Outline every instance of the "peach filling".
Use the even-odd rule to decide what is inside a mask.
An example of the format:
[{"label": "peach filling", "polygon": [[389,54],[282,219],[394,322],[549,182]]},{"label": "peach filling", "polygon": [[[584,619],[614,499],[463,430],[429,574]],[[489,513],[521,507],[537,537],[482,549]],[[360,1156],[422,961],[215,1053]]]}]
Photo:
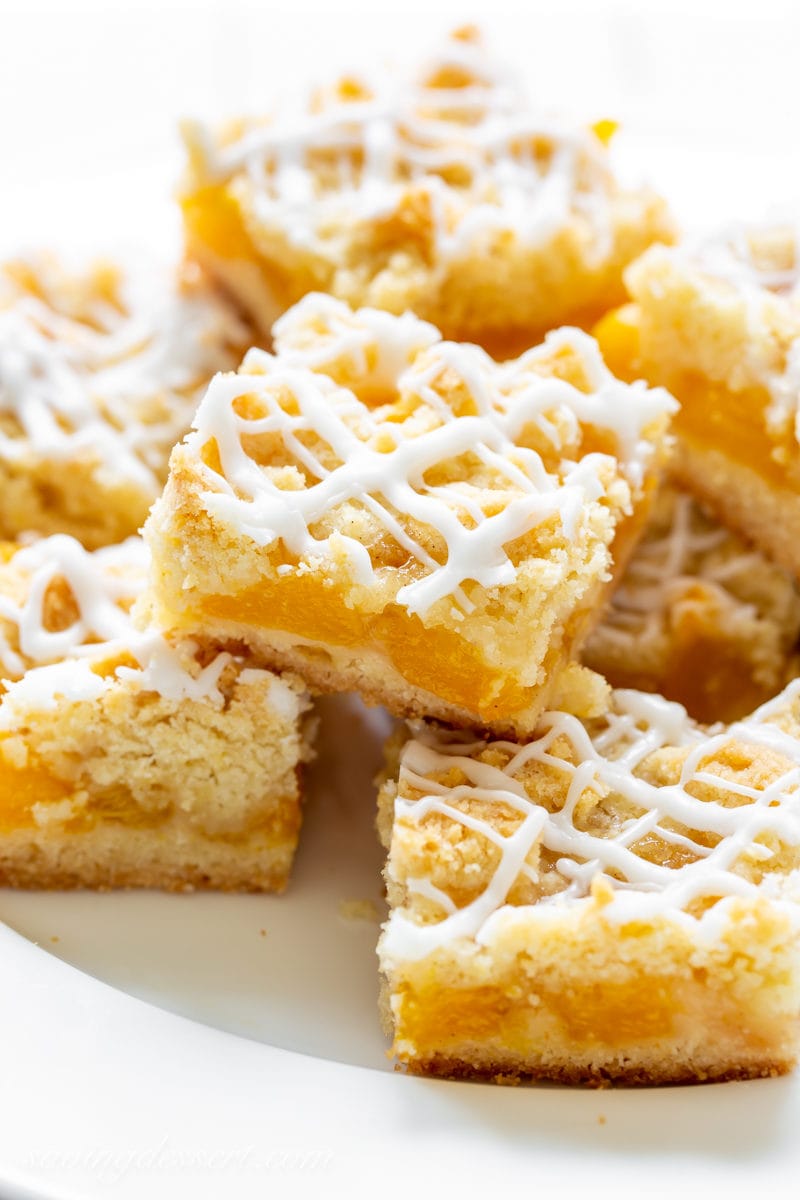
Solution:
[{"label": "peach filling", "polygon": [[187,230],[193,239],[220,257],[233,260],[238,259],[250,262],[257,260],[257,252],[244,227],[237,202],[224,185],[216,185],[201,189],[183,198],[181,204]]},{"label": "peach filling", "polygon": [[674,1031],[676,1004],[671,983],[666,979],[641,975],[622,982],[578,985],[556,993],[544,994],[545,1002],[557,1015],[571,1039],[585,1044],[601,1042],[607,1045],[619,1046],[648,1039],[669,1037]]},{"label": "peach filling", "polygon": [[619,127],[618,121],[608,118],[604,118],[594,123],[591,127],[595,135],[604,146],[608,146],[611,142]]},{"label": "peach filling", "polygon": [[614,688],[632,688],[648,692],[657,691],[667,699],[682,704],[694,719],[706,725],[721,721],[727,724],[743,718],[774,694],[774,688],[762,687],[751,676],[751,667],[744,654],[737,654],[736,647],[700,637],[695,640],[677,644],[667,673],[662,680],[631,670],[607,670],[608,681]]},{"label": "peach filling", "polygon": [[634,304],[626,304],[608,313],[597,323],[592,332],[598,343],[607,366],[617,378],[630,382],[641,377],[639,367],[640,339],[639,316],[638,307]]},{"label": "peach filling", "polygon": [[29,765],[23,768],[16,768],[0,754],[0,834],[7,834],[34,826],[33,806],[39,803],[55,803],[68,797],[72,790],[70,785],[55,777],[39,766]]},{"label": "peach filling", "polygon": [[[37,825],[33,812],[34,805],[55,804],[68,798],[75,792],[75,786],[53,775],[41,765],[29,762],[25,767],[16,767],[0,754],[0,835],[33,828]],[[121,785],[116,788],[110,788],[93,798],[90,807],[70,818],[67,825],[70,832],[80,832],[94,825],[98,819],[110,820],[132,827],[144,827],[162,819],[162,814],[151,815],[145,812],[132,799],[126,786]]]},{"label": "peach filling", "polygon": [[609,368],[622,379],[646,378],[649,383],[666,386],[680,402],[681,407],[674,420],[674,429],[678,437],[702,447],[707,446],[756,472],[771,486],[796,489],[788,469],[775,458],[776,443],[766,430],[765,412],[771,401],[765,388],[753,387],[735,391],[694,371],[672,368],[667,364],[642,363],[640,318],[636,305],[628,304],[607,315],[595,328],[594,332]]},{"label": "peach filling", "polygon": [[[212,185],[183,197],[181,204],[185,229],[189,245],[202,263],[205,253],[220,261],[247,264],[250,270],[257,272],[262,284],[278,309],[282,311],[289,307],[315,286],[314,279],[293,279],[275,263],[267,263],[249,235],[237,200],[225,185]],[[213,271],[213,264],[208,264],[209,270]]]},{"label": "peach filling", "polygon": [[205,615],[258,628],[279,630],[323,644],[345,648],[373,645],[382,651],[407,681],[490,721],[510,716],[528,707],[531,691],[493,670],[474,647],[456,633],[442,628],[426,629],[418,617],[393,604],[378,614],[363,614],[334,602],[330,590],[308,576],[289,577],[276,584],[264,581],[235,596],[215,595],[202,600]]},{"label": "peach filling", "polygon": [[409,990],[403,993],[401,1006],[397,1018],[397,1041],[410,1041],[419,1055],[441,1051],[464,1042],[484,1042],[502,1036],[504,1045],[516,1050],[524,1028],[520,1008],[501,989],[487,986],[478,988],[431,988],[418,992]]},{"label": "peach filling", "polygon": [[667,385],[681,402],[681,408],[675,419],[675,430],[678,436],[701,447],[706,446],[721,452],[733,461],[754,470],[769,486],[794,489],[795,485],[789,472],[774,456],[776,444],[765,428],[765,411],[769,404],[769,397],[765,389],[755,388],[734,392],[693,372],[681,372],[673,374]]},{"label": "peach filling", "polygon": [[[727,724],[745,717],[774,694],[779,683],[760,683],[754,676],[754,666],[746,647],[726,636],[724,626],[713,627],[709,619],[686,614],[672,632],[669,657],[663,674],[645,672],[633,665],[606,668],[606,676],[612,687],[660,692],[668,699],[682,704],[694,719],[706,725],[721,721]],[[587,664],[600,669],[589,654]]]},{"label": "peach filling", "polygon": [[712,987],[702,969],[688,978],[666,975],[659,977],[640,972],[618,982],[568,983],[558,989],[531,988],[526,978],[513,997],[499,986],[472,988],[440,988],[432,981],[419,991],[409,987],[402,989],[396,1014],[396,1052],[401,1060],[432,1058],[439,1055],[473,1054],[475,1046],[500,1047],[524,1060],[536,1059],[539,1050],[558,1054],[560,1046],[592,1052],[601,1047],[620,1053],[652,1043],[679,1045],[687,1036],[694,1045],[698,1028],[704,1030],[706,1039],[729,1057],[771,1064],[784,1058],[781,1028],[770,1008],[749,1003],[720,985]]},{"label": "peach filling", "polygon": [[700,623],[694,629],[691,622],[685,621],[671,655],[668,671],[660,689],[667,698],[683,704],[694,718],[703,723],[712,724],[718,721],[729,723],[743,718],[771,697],[776,688],[759,684],[755,678],[745,650],[725,639],[724,632],[716,634]]},{"label": "peach filling", "polygon": [[564,622],[560,637],[552,642],[539,670],[539,684],[525,686],[492,666],[477,647],[451,629],[425,627],[419,617],[392,603],[379,613],[361,613],[348,607],[321,581],[310,576],[290,576],[276,582],[265,579],[235,595],[215,594],[203,598],[197,611],[185,613],[188,625],[206,618],[295,635],[321,646],[347,648],[374,647],[383,653],[407,682],[475,715],[485,723],[512,720],[530,708],[538,692],[550,682],[580,646],[600,614],[604,597],[626,564],[646,522],[657,482],[652,476],[645,483],[644,496],[633,513],[620,520],[613,545],[613,580],[589,592]]},{"label": "peach filling", "polygon": [[512,998],[500,988],[489,986],[471,989],[430,986],[420,991],[404,991],[397,1020],[397,1042],[411,1041],[418,1056],[444,1052],[463,1043],[490,1042],[525,1056],[536,1037],[535,1028],[544,1017],[549,1026],[554,1019],[572,1043],[620,1047],[649,1039],[671,1037],[678,1009],[670,980],[639,976],[619,983],[580,984],[557,991],[539,991],[537,1004]]},{"label": "peach filling", "polygon": [[[35,828],[34,805],[57,804],[74,794],[75,785],[60,779],[38,764],[17,768],[0,755],[0,836]],[[148,811],[133,798],[129,788],[123,781],[91,794],[87,806],[69,816],[62,830],[74,834],[86,832],[100,822],[140,829],[156,828],[171,816],[171,808]],[[271,849],[285,845],[295,846],[301,822],[300,808],[296,796],[286,795],[275,802],[274,811],[260,817],[246,828],[227,832],[201,833],[209,839],[229,844],[238,844],[259,833]]]}]

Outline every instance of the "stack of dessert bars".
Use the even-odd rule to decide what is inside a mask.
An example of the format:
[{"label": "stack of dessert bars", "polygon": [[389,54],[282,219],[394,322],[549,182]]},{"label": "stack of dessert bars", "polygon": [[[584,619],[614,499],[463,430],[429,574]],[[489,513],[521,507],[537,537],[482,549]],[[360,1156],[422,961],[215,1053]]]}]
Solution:
[{"label": "stack of dessert bars", "polygon": [[398,1061],[414,1072],[493,1079],[657,1083],[748,1078],[793,1068],[800,1024],[800,568],[794,524],[800,521],[800,295],[794,234],[776,229],[722,235],[700,246],[678,238],[665,203],[655,192],[622,188],[610,168],[611,122],[585,128],[541,115],[468,27],[457,31],[409,79],[361,71],[314,90],[299,109],[184,130],[188,165],[181,192],[186,260],[157,280],[102,262],[74,271],[43,255],[6,264],[0,300],[0,652],[0,879],[11,886],[284,889],[300,829],[303,764],[313,755],[312,695],[354,692],[397,717],[377,795],[389,914],[379,942],[383,1016]]}]

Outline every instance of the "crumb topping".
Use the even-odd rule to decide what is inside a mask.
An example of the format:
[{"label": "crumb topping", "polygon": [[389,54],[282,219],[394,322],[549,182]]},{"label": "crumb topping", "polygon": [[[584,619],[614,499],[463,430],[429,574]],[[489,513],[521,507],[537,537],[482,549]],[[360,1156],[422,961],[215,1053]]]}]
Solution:
[{"label": "crumb topping", "polygon": [[214,371],[232,366],[248,335],[232,311],[188,267],[181,277],[123,270],[102,262],[73,273],[45,255],[5,264],[0,281],[0,457],[10,462],[24,462],[32,455],[58,461],[82,455],[155,495],[163,482],[169,449],[185,431],[200,393]]},{"label": "crumb topping", "polygon": [[193,698],[223,704],[219,678],[232,659],[228,653],[217,654],[204,664],[193,641],[174,648],[157,629],[137,630],[131,616],[132,606],[145,587],[150,559],[142,540],[134,537],[121,544],[88,553],[73,537],[57,535],[18,549],[0,569],[0,663],[3,673],[0,729],[13,727],[20,706],[53,707],[57,697],[73,700],[96,699],[116,679],[127,679],[168,699]]},{"label": "crumb topping", "polygon": [[526,917],[546,919],[549,911],[593,897],[609,920],[636,921],[667,913],[679,920],[708,922],[728,898],[752,895],[760,888],[779,893],[778,881],[800,863],[800,680],[795,680],[778,696],[741,722],[705,730],[690,720],[682,706],[640,692],[617,690],[608,717],[588,724],[560,711],[544,715],[537,737],[528,744],[477,741],[422,729],[404,746],[393,801],[397,850],[390,859],[389,875],[406,889],[405,908],[395,910],[385,934],[384,953],[391,958],[419,959],[459,936],[488,942],[497,923],[523,905]]},{"label": "crumb topping", "polygon": [[703,329],[704,354],[713,354],[716,342],[727,346],[725,372],[734,391],[755,379],[769,392],[770,402],[765,413],[766,427],[775,439],[788,438],[792,446],[800,442],[800,263],[798,229],[784,223],[758,226],[736,225],[713,236],[693,239],[675,247],[654,246],[629,269],[628,286],[645,311],[657,315],[666,297],[674,296],[682,308],[690,298],[698,306],[705,320],[713,315],[713,325]]},{"label": "crumb topping", "polygon": [[542,244],[572,216],[587,217],[586,254],[591,262],[607,254],[611,238],[609,205],[615,193],[603,138],[609,128],[581,129],[535,111],[508,69],[493,61],[475,28],[457,30],[409,79],[386,71],[347,76],[266,118],[239,120],[218,131],[193,121],[184,127],[194,185],[236,182],[237,190],[264,229],[277,230],[294,247],[318,253],[340,225],[366,220],[390,241],[395,225],[417,239],[422,257],[441,261],[473,253],[510,234],[529,246]]},{"label": "crumb topping", "polygon": [[275,354],[250,350],[238,374],[216,376],[199,408],[187,450],[202,462],[205,509],[283,559],[281,574],[346,560],[351,577],[366,587],[390,564],[406,576],[395,602],[423,616],[440,600],[469,613],[471,588],[496,589],[515,582],[519,564],[540,536],[544,543],[581,542],[597,525],[597,511],[628,512],[657,453],[657,441],[675,404],[664,390],[620,383],[606,368],[594,339],[575,329],[562,329],[516,360],[498,364],[478,347],[442,341],[434,328],[408,314],[399,318],[370,308],[356,311],[329,296],[310,294],[275,325]]},{"label": "crumb topping", "polygon": [[794,641],[800,629],[800,598],[788,575],[722,525],[710,518],[689,494],[665,486],[659,496],[653,520],[629,564],[620,586],[616,589],[602,625],[602,638],[628,650],[633,660],[643,639],[649,641],[663,634],[667,636],[670,613],[677,604],[723,607],[729,613],[732,605],[741,616],[750,620],[774,620]]}]

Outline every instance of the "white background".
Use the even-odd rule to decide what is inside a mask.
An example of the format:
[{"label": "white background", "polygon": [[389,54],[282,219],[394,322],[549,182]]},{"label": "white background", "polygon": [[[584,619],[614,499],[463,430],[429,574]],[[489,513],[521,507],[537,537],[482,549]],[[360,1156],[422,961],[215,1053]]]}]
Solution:
[{"label": "white background", "polygon": [[591,118],[610,115],[623,121],[622,153],[671,194],[680,212],[704,224],[791,209],[800,197],[798,62],[800,55],[800,6],[793,0],[553,0],[549,1],[476,0],[327,0],[120,0],[0,0],[0,240],[4,250],[16,242],[124,234],[129,241],[157,242],[164,238],[167,202],[181,165],[175,125],[181,115],[211,116],[266,107],[275,93],[375,56],[408,59],[455,23],[476,19],[502,54],[524,72],[532,92],[543,105]]}]

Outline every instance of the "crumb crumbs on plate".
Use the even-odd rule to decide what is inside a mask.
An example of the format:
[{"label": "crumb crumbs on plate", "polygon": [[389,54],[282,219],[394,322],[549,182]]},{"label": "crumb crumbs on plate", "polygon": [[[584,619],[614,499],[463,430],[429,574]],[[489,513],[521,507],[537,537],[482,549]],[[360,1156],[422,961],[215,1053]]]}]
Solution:
[{"label": "crumb crumbs on plate", "polygon": [[338,907],[339,915],[346,921],[363,921],[376,922],[380,919],[377,906],[371,899],[360,898],[340,899]]}]

